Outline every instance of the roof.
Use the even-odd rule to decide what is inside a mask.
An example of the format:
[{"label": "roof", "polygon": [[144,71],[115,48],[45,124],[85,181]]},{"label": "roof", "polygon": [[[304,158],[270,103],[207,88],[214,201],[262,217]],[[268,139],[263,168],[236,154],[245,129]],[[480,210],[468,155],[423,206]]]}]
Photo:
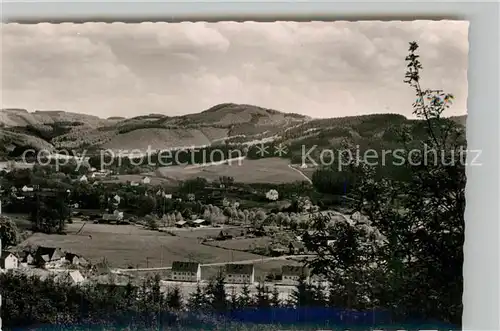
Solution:
[{"label": "roof", "polygon": [[225,269],[226,273],[231,274],[252,274],[252,273],[254,269],[254,265],[252,264],[226,264]]},{"label": "roof", "polygon": [[183,220],[182,221],[178,221],[174,224],[180,225],[183,225],[187,223],[188,222]]},{"label": "roof", "polygon": [[305,246],[302,242],[298,241],[292,241],[290,244],[294,247],[292,248],[303,249],[305,248]]},{"label": "roof", "polygon": [[307,268],[300,266],[298,266],[286,265],[282,267],[282,275],[298,276],[303,275],[308,275],[308,271],[309,272]]},{"label": "roof", "polygon": [[172,264],[172,271],[191,272],[196,272],[198,271],[199,263],[195,262],[175,261]]},{"label": "roof", "polygon": [[65,255],[65,259],[67,260],[71,260],[76,257],[76,258],[80,258],[79,256],[73,253],[66,253]]},{"label": "roof", "polygon": [[8,256],[12,255],[17,258],[16,255],[11,252],[7,251],[2,251],[1,256],[0,254],[0,259],[3,260],[7,258]]},{"label": "roof", "polygon": [[59,253],[60,253],[60,248],[46,247],[41,246],[37,248],[35,255],[38,256],[48,255],[50,259],[54,256],[56,252]]},{"label": "roof", "polygon": [[207,221],[203,219],[197,219],[192,222],[198,224],[205,222]]}]

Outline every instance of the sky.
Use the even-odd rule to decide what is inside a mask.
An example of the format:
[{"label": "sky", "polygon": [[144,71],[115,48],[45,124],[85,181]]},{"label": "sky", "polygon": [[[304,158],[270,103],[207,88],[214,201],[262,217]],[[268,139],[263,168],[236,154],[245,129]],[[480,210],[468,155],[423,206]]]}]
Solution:
[{"label": "sky", "polygon": [[367,21],[363,22],[289,22],[149,23],[131,24],[127,23],[43,24],[24,25],[11,23],[2,25],[1,38],[2,108],[21,108],[29,110],[62,110],[89,114],[101,117],[119,116],[128,117],[156,113],[172,116],[200,112],[217,104],[229,102],[254,105],[319,118],[349,116],[374,113],[398,113],[412,118],[412,103],[416,96],[409,86],[403,83],[409,41],[418,41],[423,68],[422,83],[425,88],[442,89],[455,95],[456,100],[448,115],[466,115],[468,43],[468,21],[425,21],[391,22]]}]

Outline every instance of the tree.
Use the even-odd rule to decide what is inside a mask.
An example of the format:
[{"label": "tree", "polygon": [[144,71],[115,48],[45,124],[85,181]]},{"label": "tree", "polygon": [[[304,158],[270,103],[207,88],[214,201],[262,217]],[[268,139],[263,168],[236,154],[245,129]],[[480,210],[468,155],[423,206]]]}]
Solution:
[{"label": "tree", "polygon": [[247,308],[251,306],[253,302],[250,292],[249,286],[246,282],[244,285],[243,283],[241,294],[238,299],[239,304],[238,305],[243,308]]},{"label": "tree", "polygon": [[316,306],[323,307],[327,305],[327,298],[325,294],[325,290],[326,290],[321,281],[320,281],[314,286],[313,287],[313,297],[314,305]]},{"label": "tree", "polygon": [[182,302],[182,298],[181,293],[179,287],[175,286],[167,291],[166,298],[166,306],[170,309],[176,311],[181,309],[183,304]]},{"label": "tree", "polygon": [[19,237],[19,233],[18,229],[16,225],[9,217],[3,216],[0,215],[0,233],[1,245],[8,247],[17,245],[17,244]]},{"label": "tree", "polygon": [[191,293],[191,294],[188,300],[187,305],[188,309],[192,311],[199,311],[205,309],[206,305],[206,299],[205,294],[199,283],[198,283],[196,287],[196,288],[195,292]]},{"label": "tree", "polygon": [[281,305],[281,300],[279,296],[279,291],[277,287],[275,285],[271,294],[270,300],[270,304],[274,307],[280,307]]},{"label": "tree", "polygon": [[37,204],[30,214],[30,219],[33,224],[33,228],[37,231],[48,233],[59,233],[64,230],[66,222],[70,217],[70,210],[68,204],[67,198],[63,193],[56,196],[41,196],[37,198]]},{"label": "tree", "polygon": [[314,303],[314,294],[313,287],[306,281],[306,277],[303,275],[301,275],[298,280],[297,286],[292,293],[291,301],[294,305],[298,307],[303,307],[312,306]]},{"label": "tree", "polygon": [[151,215],[147,215],[145,218],[145,221],[148,228],[152,230],[158,230],[159,226],[159,222],[158,222],[157,218]]},{"label": "tree", "polygon": [[279,196],[278,191],[274,189],[270,189],[266,194],[266,198],[271,201],[275,201],[278,200]]},{"label": "tree", "polygon": [[255,298],[255,303],[256,307],[261,308],[269,308],[271,305],[270,295],[268,287],[262,282],[258,282],[260,283],[257,286],[257,292]]},{"label": "tree", "polygon": [[[357,181],[350,194],[354,201],[351,206],[353,211],[367,216],[367,220],[346,222],[332,222],[324,218],[317,218],[313,222],[317,243],[307,240],[306,249],[319,253],[310,263],[314,272],[326,276],[336,287],[331,290],[338,303],[365,308],[380,306],[390,309],[400,318],[412,317],[429,318],[460,325],[462,312],[464,215],[465,203],[465,170],[463,160],[465,148],[464,128],[450,120],[442,117],[443,112],[450,106],[454,96],[438,90],[423,89],[420,84],[422,66],[417,53],[418,46],[416,42],[411,42],[406,60],[408,64],[405,81],[415,91],[416,100],[413,104],[414,113],[420,120],[422,133],[418,135],[404,125],[399,133],[399,141],[403,148],[403,159],[410,162],[404,162],[398,170],[406,174],[398,179],[379,172],[375,167],[357,159],[351,159],[348,170],[357,174]],[[333,240],[332,246],[317,238]],[[348,296],[342,300],[342,293]]]},{"label": "tree", "polygon": [[223,273],[219,272],[215,278],[211,279],[206,289],[206,294],[210,299],[210,304],[211,308],[215,311],[220,312],[226,311],[228,307],[227,295],[225,289],[225,279]]}]

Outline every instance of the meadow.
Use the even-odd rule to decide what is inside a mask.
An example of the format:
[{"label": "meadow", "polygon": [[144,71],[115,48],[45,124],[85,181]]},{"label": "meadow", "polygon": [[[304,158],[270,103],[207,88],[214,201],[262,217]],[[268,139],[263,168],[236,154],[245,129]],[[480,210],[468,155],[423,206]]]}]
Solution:
[{"label": "meadow", "polygon": [[236,182],[245,183],[277,183],[275,184],[287,183],[306,180],[301,174],[289,167],[289,160],[281,158],[263,158],[265,159],[252,160],[246,159],[240,162],[236,161],[231,164],[223,164],[211,165],[204,167],[188,167],[176,166],[162,167],[157,170],[155,174],[166,179],[181,181],[198,177],[202,177],[208,180],[216,180],[222,176],[226,176],[233,177]]},{"label": "meadow", "polygon": [[93,262],[98,262],[105,258],[112,267],[121,268],[131,267],[135,268],[168,267],[176,260],[187,261],[193,261],[201,263],[217,263],[233,261],[259,259],[260,255],[237,251],[233,251],[201,244],[199,239],[175,236],[162,232],[152,231],[133,225],[110,225],[77,222],[67,225],[66,235],[35,233],[19,245],[20,247],[41,245],[52,247],[58,247],[64,250],[81,255]]}]

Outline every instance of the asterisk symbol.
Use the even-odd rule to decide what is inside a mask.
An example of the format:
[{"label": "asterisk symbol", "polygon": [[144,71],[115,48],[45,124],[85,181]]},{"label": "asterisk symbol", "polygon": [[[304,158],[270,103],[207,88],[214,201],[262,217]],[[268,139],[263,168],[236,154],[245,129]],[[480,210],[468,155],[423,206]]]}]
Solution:
[{"label": "asterisk symbol", "polygon": [[285,145],[280,144],[277,146],[275,146],[275,154],[278,154],[280,157],[287,154],[287,149]]},{"label": "asterisk symbol", "polygon": [[267,154],[269,153],[267,149],[270,147],[263,144],[260,144],[260,146],[258,145],[256,146],[257,150],[257,154],[258,154],[262,157],[264,157],[266,153]]}]

